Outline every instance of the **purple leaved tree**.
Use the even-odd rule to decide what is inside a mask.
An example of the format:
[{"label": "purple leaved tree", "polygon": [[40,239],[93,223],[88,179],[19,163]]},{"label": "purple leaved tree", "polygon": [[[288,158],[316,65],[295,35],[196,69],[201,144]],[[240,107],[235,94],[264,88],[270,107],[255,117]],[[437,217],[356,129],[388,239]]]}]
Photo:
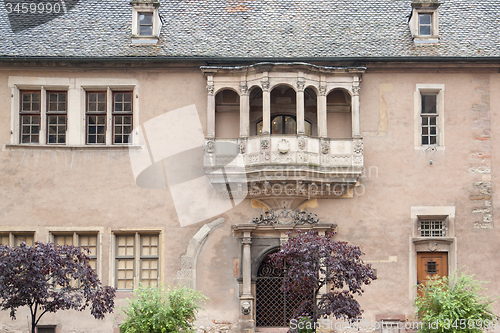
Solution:
[{"label": "purple leaved tree", "polygon": [[2,310],[10,310],[10,316],[14,320],[17,308],[25,306],[29,307],[31,314],[31,332],[34,333],[39,320],[45,313],[71,309],[79,311],[90,308],[91,314],[97,319],[103,319],[105,314],[113,312],[115,292],[113,288],[108,286],[102,287],[97,275],[89,264],[89,258],[83,248],[71,246],[57,246],[52,243],[43,244],[37,241],[33,247],[22,243],[20,247],[16,248],[0,245],[0,306]]},{"label": "purple leaved tree", "polygon": [[[338,319],[355,319],[361,316],[362,311],[358,302],[354,299],[354,295],[361,295],[363,291],[363,285],[367,285],[377,278],[370,264],[364,264],[360,257],[364,254],[359,247],[350,245],[346,242],[339,242],[332,239],[334,233],[328,233],[324,236],[320,236],[316,231],[303,232],[298,230],[297,235],[291,238],[283,245],[281,250],[271,255],[270,259],[279,269],[285,269],[285,276],[282,289],[287,294],[297,298],[303,298],[295,312],[296,316],[305,312],[311,315],[314,322],[324,316],[332,315]],[[319,294],[320,290],[324,286],[328,287],[324,294]]]}]

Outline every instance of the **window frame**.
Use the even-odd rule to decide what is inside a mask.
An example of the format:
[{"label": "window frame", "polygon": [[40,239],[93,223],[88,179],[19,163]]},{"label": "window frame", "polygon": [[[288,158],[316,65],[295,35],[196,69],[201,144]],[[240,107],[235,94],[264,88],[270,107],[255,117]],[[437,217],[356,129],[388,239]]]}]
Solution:
[{"label": "window frame", "polygon": [[[418,35],[422,37],[429,37],[434,35],[433,32],[434,28],[433,23],[433,19],[434,13],[432,12],[419,12],[417,13],[418,17]],[[430,21],[427,25],[427,23],[422,23],[422,16],[426,15],[424,16],[430,16]],[[428,26],[429,28],[429,34],[423,34],[422,31],[422,27],[424,26]]]},{"label": "window frame", "polygon": [[[445,150],[445,116],[444,98],[445,84],[417,84],[414,94],[414,146],[415,150],[421,150],[425,151],[432,150]],[[428,95],[430,94],[436,95],[436,115],[435,113],[436,121],[436,143],[432,144],[428,143],[423,145],[422,141],[423,129],[422,118],[424,116],[433,116],[433,114],[422,113],[422,95]]]},{"label": "window frame", "polygon": [[[46,104],[45,121],[46,145],[67,145],[68,120],[68,91],[60,90],[46,90]],[[50,123],[48,118],[52,116],[63,116],[65,117],[64,143],[50,143],[49,136],[50,135],[49,131]],[[55,94],[60,94],[64,93],[66,97],[66,103],[65,111],[61,112],[62,111],[50,111],[50,94]],[[57,133],[56,138],[58,137],[59,133]],[[59,104],[59,102],[56,103]]]},{"label": "window frame", "polygon": [[[159,285],[163,282],[161,261],[162,255],[162,233],[157,231],[147,231],[114,232],[112,237],[114,244],[112,253],[114,265],[112,269],[113,273],[113,283],[117,291],[131,291],[139,287],[139,284],[142,280],[143,261],[148,260],[157,260],[157,265],[156,269],[157,273],[157,285]],[[132,281],[133,288],[118,288],[118,261],[121,259],[133,259],[133,283]],[[157,256],[146,255],[142,255],[143,239],[146,236],[156,236],[157,240]],[[118,255],[119,241],[119,237],[129,237],[134,236],[133,255]]]},{"label": "window frame", "polygon": [[[129,145],[131,144],[130,140],[130,136],[133,132],[134,128],[134,110],[133,91],[126,91],[112,90],[112,108],[111,112],[112,132],[112,145]],[[125,142],[117,143],[115,142],[116,138],[116,117],[125,117],[130,115],[131,119],[130,128],[130,133],[126,137],[128,138],[126,144]],[[131,111],[116,111],[116,94],[130,94],[131,98]],[[122,134],[122,140],[124,137],[122,132]],[[123,125],[122,128],[123,131]]]},{"label": "window frame", "polygon": [[[107,105],[108,101],[108,97],[106,91],[101,91],[97,90],[93,91],[90,90],[85,92],[85,145],[106,145],[107,143],[106,137],[107,127],[108,109]],[[93,116],[98,117],[104,117],[104,142],[99,143],[97,139],[100,134],[96,133],[93,135],[96,135],[96,142],[89,142],[89,117]],[[105,106],[104,111],[90,111],[89,109],[90,103],[89,98],[91,94],[96,94],[97,97],[102,93],[105,97],[104,104]],[[97,98],[97,105],[99,104],[99,100]],[[98,123],[96,123],[95,126],[98,127]]]},{"label": "window frame", "polygon": [[[42,99],[42,90],[34,90],[20,89],[19,94],[19,143],[25,145],[39,145],[41,142],[41,137],[40,133],[42,133],[42,104],[43,106]],[[38,138],[37,142],[32,142],[31,137],[34,135],[31,130],[33,124],[30,121],[30,131],[29,135],[30,137],[30,142],[23,142],[23,116],[31,116],[29,117],[37,116],[39,120],[38,123],[38,135],[37,133]],[[38,105],[39,103],[39,108],[37,112],[32,110],[25,111],[23,106],[24,102],[23,100],[24,94],[34,94],[39,93],[39,98]],[[34,103],[30,100],[30,107]]]}]

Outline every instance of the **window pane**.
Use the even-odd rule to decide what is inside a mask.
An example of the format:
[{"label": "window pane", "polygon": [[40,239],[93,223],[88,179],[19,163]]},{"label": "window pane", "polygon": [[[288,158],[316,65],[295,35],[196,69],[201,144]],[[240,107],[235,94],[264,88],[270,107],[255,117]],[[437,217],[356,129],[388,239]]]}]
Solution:
[{"label": "window pane", "polygon": [[48,134],[47,143],[52,144],[65,144],[66,128],[66,115],[56,115],[58,116],[51,115],[47,115],[48,130]]},{"label": "window pane", "polygon": [[40,115],[21,115],[21,132],[22,134],[21,139],[21,143],[39,143],[39,131]]},{"label": "window pane", "polygon": [[9,246],[9,235],[0,235],[0,243],[1,245],[5,245]]},{"label": "window pane", "polygon": [[152,20],[153,16],[152,13],[139,13],[139,34],[142,35],[152,35],[153,22]]},{"label": "window pane", "polygon": [[143,235],[142,237],[141,235],[142,245],[141,252],[141,256],[157,256],[158,254],[158,236],[156,235]]},{"label": "window pane", "polygon": [[420,23],[423,24],[430,24],[431,22],[431,16],[433,15],[429,14],[419,14]]},{"label": "window pane", "polygon": [[134,236],[119,236],[117,237],[118,241],[117,240],[118,247],[118,255],[121,256],[134,256]]},{"label": "window pane", "polygon": [[89,257],[95,257],[97,254],[97,236],[93,235],[80,235],[79,238],[80,246],[91,251],[88,254]]},{"label": "window pane", "polygon": [[274,118],[273,117],[271,124],[271,134],[283,134],[283,118],[282,116],[278,116]]},{"label": "window pane", "polygon": [[285,116],[284,119],[285,125],[284,134],[295,134],[296,132],[296,123],[295,119],[289,116]]},{"label": "window pane", "polygon": [[57,245],[73,245],[73,236],[71,235],[68,235],[64,236],[55,236],[54,239],[54,243]]},{"label": "window pane", "polygon": [[19,247],[23,242],[27,244],[25,245],[32,246],[33,246],[33,236],[31,235],[15,235],[14,238],[14,245],[15,247]]},{"label": "window pane", "polygon": [[421,112],[424,113],[436,113],[437,111],[437,95],[435,94],[423,94],[421,95],[422,103],[422,108]]}]

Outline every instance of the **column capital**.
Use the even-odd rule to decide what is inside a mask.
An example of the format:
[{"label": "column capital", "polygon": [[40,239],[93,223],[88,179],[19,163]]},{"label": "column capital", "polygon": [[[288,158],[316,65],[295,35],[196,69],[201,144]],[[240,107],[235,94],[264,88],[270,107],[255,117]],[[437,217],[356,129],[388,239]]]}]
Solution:
[{"label": "column capital", "polygon": [[360,81],[354,81],[356,82],[353,82],[352,90],[353,92],[353,96],[359,96],[360,89],[359,82]]},{"label": "column capital", "polygon": [[246,82],[241,82],[240,85],[240,91],[241,95],[247,95],[248,93],[248,87]]},{"label": "column capital", "polygon": [[326,85],[320,85],[319,88],[319,95],[322,96],[326,96],[326,92],[327,88]]},{"label": "column capital", "polygon": [[303,92],[305,88],[305,79],[301,78],[300,77],[297,81],[297,87],[299,92]]},{"label": "column capital", "polygon": [[207,92],[209,96],[213,96],[214,92],[214,85],[212,84],[207,84],[206,87]]},{"label": "column capital", "polygon": [[263,91],[268,92],[270,88],[270,82],[268,78],[263,78],[261,81],[261,86]]}]

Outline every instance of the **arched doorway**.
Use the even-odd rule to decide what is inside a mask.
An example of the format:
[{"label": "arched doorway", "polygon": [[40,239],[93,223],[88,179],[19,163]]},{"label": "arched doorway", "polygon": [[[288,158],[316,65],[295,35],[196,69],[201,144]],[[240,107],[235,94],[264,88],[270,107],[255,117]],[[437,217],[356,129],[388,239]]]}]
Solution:
[{"label": "arched doorway", "polygon": [[256,327],[289,327],[290,319],[294,319],[294,312],[305,298],[299,297],[294,298],[282,291],[282,285],[284,277],[284,270],[276,268],[269,260],[270,253],[262,261],[257,273],[256,284]]}]

